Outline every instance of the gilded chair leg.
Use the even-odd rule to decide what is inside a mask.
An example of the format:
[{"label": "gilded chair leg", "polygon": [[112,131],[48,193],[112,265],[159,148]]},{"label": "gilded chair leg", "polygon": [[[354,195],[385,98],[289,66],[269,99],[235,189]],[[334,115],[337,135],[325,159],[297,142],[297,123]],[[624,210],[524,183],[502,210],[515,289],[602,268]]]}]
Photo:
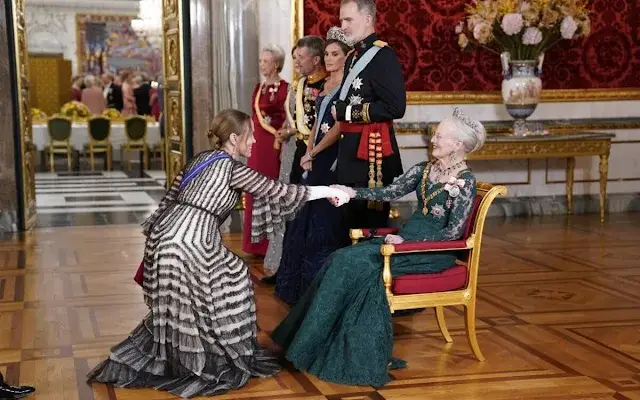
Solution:
[{"label": "gilded chair leg", "polygon": [[55,172],[54,163],[54,154],[52,150],[50,149],[49,155],[50,171],[51,172]]},{"label": "gilded chair leg", "polygon": [[90,163],[91,171],[93,172],[95,169],[95,162],[93,149],[90,149]]},{"label": "gilded chair leg", "polygon": [[67,151],[67,159],[68,171],[71,172],[72,168],[71,153],[70,151]]},{"label": "gilded chair leg", "polygon": [[465,306],[465,314],[467,335],[469,344],[474,354],[479,361],[484,361],[485,359],[480,349],[476,334],[475,323],[475,300]]},{"label": "gilded chair leg", "polygon": [[112,167],[112,154],[110,146],[109,148],[108,146],[106,154],[107,160],[107,170],[110,171],[111,171]]},{"label": "gilded chair leg", "polygon": [[447,343],[452,343],[453,341],[447,328],[444,313],[444,308],[441,306],[436,306],[435,309],[437,321],[442,334]]},{"label": "gilded chair leg", "polygon": [[149,156],[148,151],[146,145],[143,151],[143,166],[145,171],[149,169],[148,166],[149,160]]}]

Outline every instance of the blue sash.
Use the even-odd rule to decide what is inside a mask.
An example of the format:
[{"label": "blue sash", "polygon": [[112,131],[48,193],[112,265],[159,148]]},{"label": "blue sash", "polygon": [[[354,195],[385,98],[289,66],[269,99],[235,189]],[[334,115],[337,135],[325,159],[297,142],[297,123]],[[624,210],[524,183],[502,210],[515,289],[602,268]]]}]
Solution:
[{"label": "blue sash", "polygon": [[319,111],[317,115],[316,121],[320,124],[316,126],[315,141],[314,145],[318,145],[318,137],[319,139],[318,131],[320,130],[322,121],[324,120],[325,113],[329,104],[333,98],[335,94],[339,88],[337,85],[333,90],[327,93],[323,99]]},{"label": "blue sash", "polygon": [[365,69],[375,56],[381,49],[381,47],[373,46],[366,51],[362,57],[358,60],[354,66],[350,71],[342,85],[341,91],[339,99],[343,102],[346,98],[348,93],[353,82],[360,73]]},{"label": "blue sash", "polygon": [[190,170],[182,180],[180,184],[180,189],[182,189],[188,182],[194,178],[205,168],[209,165],[216,161],[221,159],[230,158],[229,154],[223,153],[219,153],[209,158]]}]

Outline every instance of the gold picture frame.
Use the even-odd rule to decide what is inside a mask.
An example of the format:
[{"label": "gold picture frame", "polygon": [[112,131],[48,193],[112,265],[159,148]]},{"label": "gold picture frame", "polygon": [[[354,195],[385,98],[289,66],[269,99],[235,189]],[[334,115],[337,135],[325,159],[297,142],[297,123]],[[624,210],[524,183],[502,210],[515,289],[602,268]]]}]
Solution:
[{"label": "gold picture frame", "polygon": [[[594,89],[559,89],[542,91],[541,102],[572,102],[605,101],[640,100],[640,87],[636,88]],[[500,91],[485,92],[481,91],[469,91],[447,92],[437,91],[433,92],[419,91],[407,92],[407,104],[414,105],[447,104],[484,104],[488,103],[499,104],[503,102]],[[304,34],[304,0],[292,0],[292,47]]]}]

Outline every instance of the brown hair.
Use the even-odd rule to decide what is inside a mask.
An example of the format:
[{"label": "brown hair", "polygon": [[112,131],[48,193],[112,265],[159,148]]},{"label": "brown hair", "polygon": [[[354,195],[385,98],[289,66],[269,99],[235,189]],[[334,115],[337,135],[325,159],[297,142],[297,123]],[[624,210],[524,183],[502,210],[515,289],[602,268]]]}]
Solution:
[{"label": "brown hair", "polygon": [[238,136],[244,134],[251,118],[248,114],[236,109],[226,109],[216,114],[211,123],[211,127],[207,132],[207,137],[212,148],[212,149],[217,150],[221,148],[223,144],[227,141],[232,133],[236,133]]},{"label": "brown hair", "polygon": [[333,44],[337,44],[345,55],[349,53],[352,49],[352,47],[341,41],[336,39],[329,39],[328,41],[327,39],[325,46],[325,50],[329,45]]}]

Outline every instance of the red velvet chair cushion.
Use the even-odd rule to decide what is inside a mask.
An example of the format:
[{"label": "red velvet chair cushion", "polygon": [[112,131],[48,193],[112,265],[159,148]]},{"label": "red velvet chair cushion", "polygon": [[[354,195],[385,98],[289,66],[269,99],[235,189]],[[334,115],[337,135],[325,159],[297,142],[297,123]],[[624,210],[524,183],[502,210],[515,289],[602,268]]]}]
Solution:
[{"label": "red velvet chair cushion", "polygon": [[466,247],[466,240],[455,240],[453,241],[428,241],[418,242],[410,241],[399,244],[394,245],[395,252],[421,251],[419,250],[439,250],[458,249]]},{"label": "red velvet chair cushion", "polygon": [[415,274],[405,275],[394,279],[392,285],[392,293],[396,295],[402,295],[443,292],[457,290],[465,287],[467,283],[467,267],[457,264],[453,267],[438,273],[426,274]]}]

